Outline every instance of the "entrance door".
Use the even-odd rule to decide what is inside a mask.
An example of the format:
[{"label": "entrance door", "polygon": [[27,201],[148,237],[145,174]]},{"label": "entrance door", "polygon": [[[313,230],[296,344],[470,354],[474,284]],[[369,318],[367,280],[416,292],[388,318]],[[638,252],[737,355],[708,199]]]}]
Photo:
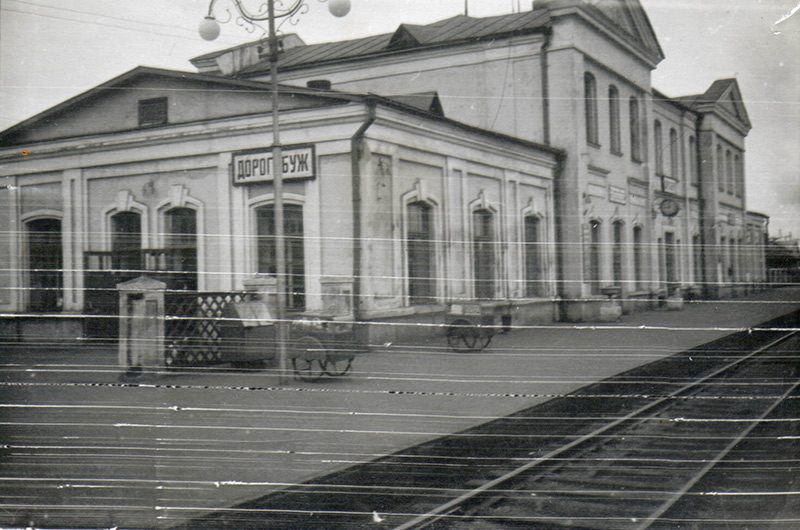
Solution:
[{"label": "entrance door", "polygon": [[59,311],[62,307],[62,275],[63,271],[62,250],[61,221],[56,219],[39,219],[27,223],[29,256],[28,265],[29,291],[29,308],[31,312],[52,312]]},{"label": "entrance door", "polygon": [[[303,311],[305,307],[305,282],[304,259],[303,220],[303,210],[301,205],[284,204],[284,242],[286,262],[286,284],[287,288],[286,301],[286,308],[293,311]],[[276,259],[274,205],[267,205],[256,209],[256,219],[258,239],[257,251],[258,261],[258,272],[274,275],[277,270]]]},{"label": "entrance door", "polygon": [[677,287],[677,261],[675,240],[673,233],[665,233],[664,243],[665,247],[665,259],[666,279],[668,291],[671,295]]}]

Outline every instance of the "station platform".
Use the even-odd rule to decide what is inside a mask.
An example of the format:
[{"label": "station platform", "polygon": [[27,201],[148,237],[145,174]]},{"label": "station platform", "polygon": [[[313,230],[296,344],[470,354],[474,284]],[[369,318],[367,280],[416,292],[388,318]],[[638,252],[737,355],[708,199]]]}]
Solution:
[{"label": "station platform", "polygon": [[[77,425],[66,434],[78,436],[83,421],[88,427],[82,446],[98,445],[121,456],[117,467],[111,462],[92,473],[79,472],[80,462],[72,459],[51,482],[54,489],[79,477],[87,487],[113,489],[136,483],[139,511],[120,509],[103,515],[121,528],[171,527],[213,510],[225,509],[274,491],[489,421],[571,392],[590,383],[758,325],[800,309],[800,286],[767,290],[731,300],[686,302],[680,311],[656,310],[623,316],[619,322],[602,324],[550,324],[521,328],[494,337],[489,347],[479,353],[455,353],[447,349],[444,337],[420,343],[386,344],[356,358],[351,375],[309,383],[292,380],[282,384],[273,372],[219,369],[181,372],[147,371],[134,381],[120,380],[116,349],[98,344],[64,354],[56,349],[15,350],[2,354],[5,381],[26,377],[38,385],[5,393],[4,403],[62,405],[62,421]],[[36,465],[17,470],[12,462],[0,465],[4,477],[38,473]],[[26,431],[12,423],[0,442],[13,445]],[[63,487],[55,498],[64,503],[91,502],[83,497],[71,498]],[[43,412],[21,408],[13,413],[19,418],[36,417]],[[129,453],[137,455],[136,471],[130,466],[125,448],[134,447]],[[63,445],[64,431],[54,427],[51,437]],[[47,438],[39,424],[37,439]],[[99,407],[102,413],[86,408],[87,403]]]}]

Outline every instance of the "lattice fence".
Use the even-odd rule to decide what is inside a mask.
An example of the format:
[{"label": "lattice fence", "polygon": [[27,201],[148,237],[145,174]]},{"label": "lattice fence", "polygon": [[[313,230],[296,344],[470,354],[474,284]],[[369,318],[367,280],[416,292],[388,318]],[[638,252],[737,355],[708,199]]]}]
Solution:
[{"label": "lattice fence", "polygon": [[167,367],[188,366],[206,366],[224,362],[220,341],[219,319],[222,315],[226,304],[250,300],[252,294],[243,292],[172,292],[166,294],[165,303],[166,323],[165,327],[166,343],[165,359]]}]

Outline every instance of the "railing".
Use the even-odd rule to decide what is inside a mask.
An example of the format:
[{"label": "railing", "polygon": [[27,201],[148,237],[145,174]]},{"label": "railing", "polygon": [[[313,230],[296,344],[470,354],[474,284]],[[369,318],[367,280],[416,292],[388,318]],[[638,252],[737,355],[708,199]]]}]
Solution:
[{"label": "railing", "polygon": [[223,362],[218,320],[223,314],[226,304],[249,300],[253,293],[237,292],[186,292],[168,291],[165,296],[165,359],[167,367],[180,366],[205,366]]}]

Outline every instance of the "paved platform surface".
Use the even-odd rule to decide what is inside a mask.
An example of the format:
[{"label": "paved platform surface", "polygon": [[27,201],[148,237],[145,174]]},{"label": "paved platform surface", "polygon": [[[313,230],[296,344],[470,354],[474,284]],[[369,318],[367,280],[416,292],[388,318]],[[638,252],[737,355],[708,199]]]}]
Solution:
[{"label": "paved platform surface", "polygon": [[49,512],[51,521],[70,516],[87,528],[167,528],[204,512],[229,507],[272,491],[506,415],[635,367],[757,325],[800,308],[800,287],[768,290],[728,301],[686,303],[682,311],[649,311],[626,316],[614,324],[551,324],[516,330],[496,337],[482,353],[461,354],[448,351],[443,338],[425,343],[385,345],[356,359],[352,375],[313,383],[291,381],[282,385],[274,372],[218,369],[188,373],[148,372],[133,381],[121,379],[114,347],[91,345],[66,352],[59,347],[11,349],[2,354],[2,417],[0,445],[6,444],[0,464],[0,526],[22,524],[22,515],[34,523]]}]

